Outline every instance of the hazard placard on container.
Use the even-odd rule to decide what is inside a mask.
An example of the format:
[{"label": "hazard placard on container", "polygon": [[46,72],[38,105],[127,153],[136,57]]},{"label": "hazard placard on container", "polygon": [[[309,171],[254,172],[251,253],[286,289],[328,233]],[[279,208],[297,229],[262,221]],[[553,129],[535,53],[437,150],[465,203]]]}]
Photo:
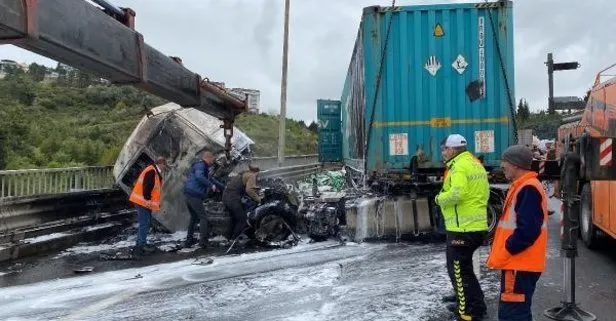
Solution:
[{"label": "hazard placard on container", "polygon": [[495,150],[494,145],[495,147],[495,139],[493,130],[486,130],[484,131],[475,131],[475,153],[493,153]]},{"label": "hazard placard on container", "polygon": [[394,134],[389,134],[389,148],[390,156],[407,156],[409,152],[408,149],[408,133],[398,133]]}]

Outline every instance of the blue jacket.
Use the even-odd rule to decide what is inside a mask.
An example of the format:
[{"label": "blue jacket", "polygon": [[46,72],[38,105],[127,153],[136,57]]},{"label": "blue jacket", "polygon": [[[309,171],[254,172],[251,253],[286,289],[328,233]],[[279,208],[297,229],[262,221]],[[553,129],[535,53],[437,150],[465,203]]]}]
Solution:
[{"label": "blue jacket", "polygon": [[184,185],[184,191],[185,195],[202,199],[205,199],[208,191],[214,184],[220,190],[224,189],[224,185],[211,176],[209,172],[209,166],[202,160],[198,160],[192,164],[188,177]]}]

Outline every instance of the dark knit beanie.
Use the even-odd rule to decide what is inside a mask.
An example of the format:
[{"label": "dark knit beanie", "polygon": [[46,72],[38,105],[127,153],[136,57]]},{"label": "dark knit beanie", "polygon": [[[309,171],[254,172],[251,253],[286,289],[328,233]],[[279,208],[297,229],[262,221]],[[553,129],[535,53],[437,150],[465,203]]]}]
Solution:
[{"label": "dark knit beanie", "polygon": [[521,145],[512,145],[503,153],[502,158],[505,161],[522,169],[531,170],[532,163],[533,159],[533,155],[531,149],[525,146]]}]

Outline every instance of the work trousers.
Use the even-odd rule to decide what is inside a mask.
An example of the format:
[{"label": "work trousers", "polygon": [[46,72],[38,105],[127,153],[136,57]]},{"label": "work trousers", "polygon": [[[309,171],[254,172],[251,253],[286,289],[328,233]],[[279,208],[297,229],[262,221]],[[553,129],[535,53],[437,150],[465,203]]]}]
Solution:
[{"label": "work trousers", "polygon": [[541,273],[535,272],[516,271],[508,270],[503,270],[501,276],[501,295],[499,304],[498,321],[533,321],[531,308],[533,295],[535,291],[537,282],[540,277]]},{"label": "work trousers", "polygon": [[226,207],[229,212],[231,221],[227,234],[227,238],[230,240],[234,240],[248,227],[246,213],[242,201],[240,197],[223,197],[223,203]]},{"label": "work trousers", "polygon": [[190,215],[190,219],[187,231],[187,241],[192,243],[194,239],[194,230],[198,221],[199,225],[199,229],[200,237],[199,246],[206,246],[208,243],[208,239],[209,235],[208,230],[207,215],[205,209],[203,200],[199,198],[186,195],[186,202]]},{"label": "work trousers", "polygon": [[477,278],[474,272],[472,258],[474,253],[478,247],[482,245],[486,236],[486,232],[470,232],[460,233],[447,231],[447,248],[446,252],[448,273],[456,295],[458,308],[457,315],[463,318],[469,315],[474,321],[474,316],[483,316],[487,309],[484,299],[484,295]]},{"label": "work trousers", "polygon": [[152,211],[144,207],[138,205],[136,206],[137,212],[137,217],[138,225],[136,245],[138,247],[144,247],[147,243],[147,236],[150,228],[152,216]]}]

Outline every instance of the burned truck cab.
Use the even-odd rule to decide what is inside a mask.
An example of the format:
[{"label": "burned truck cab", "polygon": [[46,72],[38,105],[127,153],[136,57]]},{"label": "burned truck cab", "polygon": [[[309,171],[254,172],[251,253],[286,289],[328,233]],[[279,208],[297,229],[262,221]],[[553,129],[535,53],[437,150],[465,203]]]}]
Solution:
[{"label": "burned truck cab", "polygon": [[220,127],[221,121],[214,117],[193,108],[184,108],[172,102],[152,109],[150,113],[142,118],[126,142],[121,151],[114,166],[114,176],[116,185],[129,194],[140,172],[157,157],[161,156],[167,158],[168,168],[163,178],[162,190],[161,211],[154,216],[155,220],[168,230],[173,232],[185,229],[188,223],[189,217],[184,201],[183,184],[186,178],[186,174],[192,163],[198,159],[201,151],[207,149],[215,153],[217,157],[216,162],[211,169],[216,177],[223,180],[237,163],[241,162],[250,152],[250,146],[255,143],[240,130],[235,127],[232,142],[231,159],[227,159],[224,152],[225,142],[224,132]]}]

